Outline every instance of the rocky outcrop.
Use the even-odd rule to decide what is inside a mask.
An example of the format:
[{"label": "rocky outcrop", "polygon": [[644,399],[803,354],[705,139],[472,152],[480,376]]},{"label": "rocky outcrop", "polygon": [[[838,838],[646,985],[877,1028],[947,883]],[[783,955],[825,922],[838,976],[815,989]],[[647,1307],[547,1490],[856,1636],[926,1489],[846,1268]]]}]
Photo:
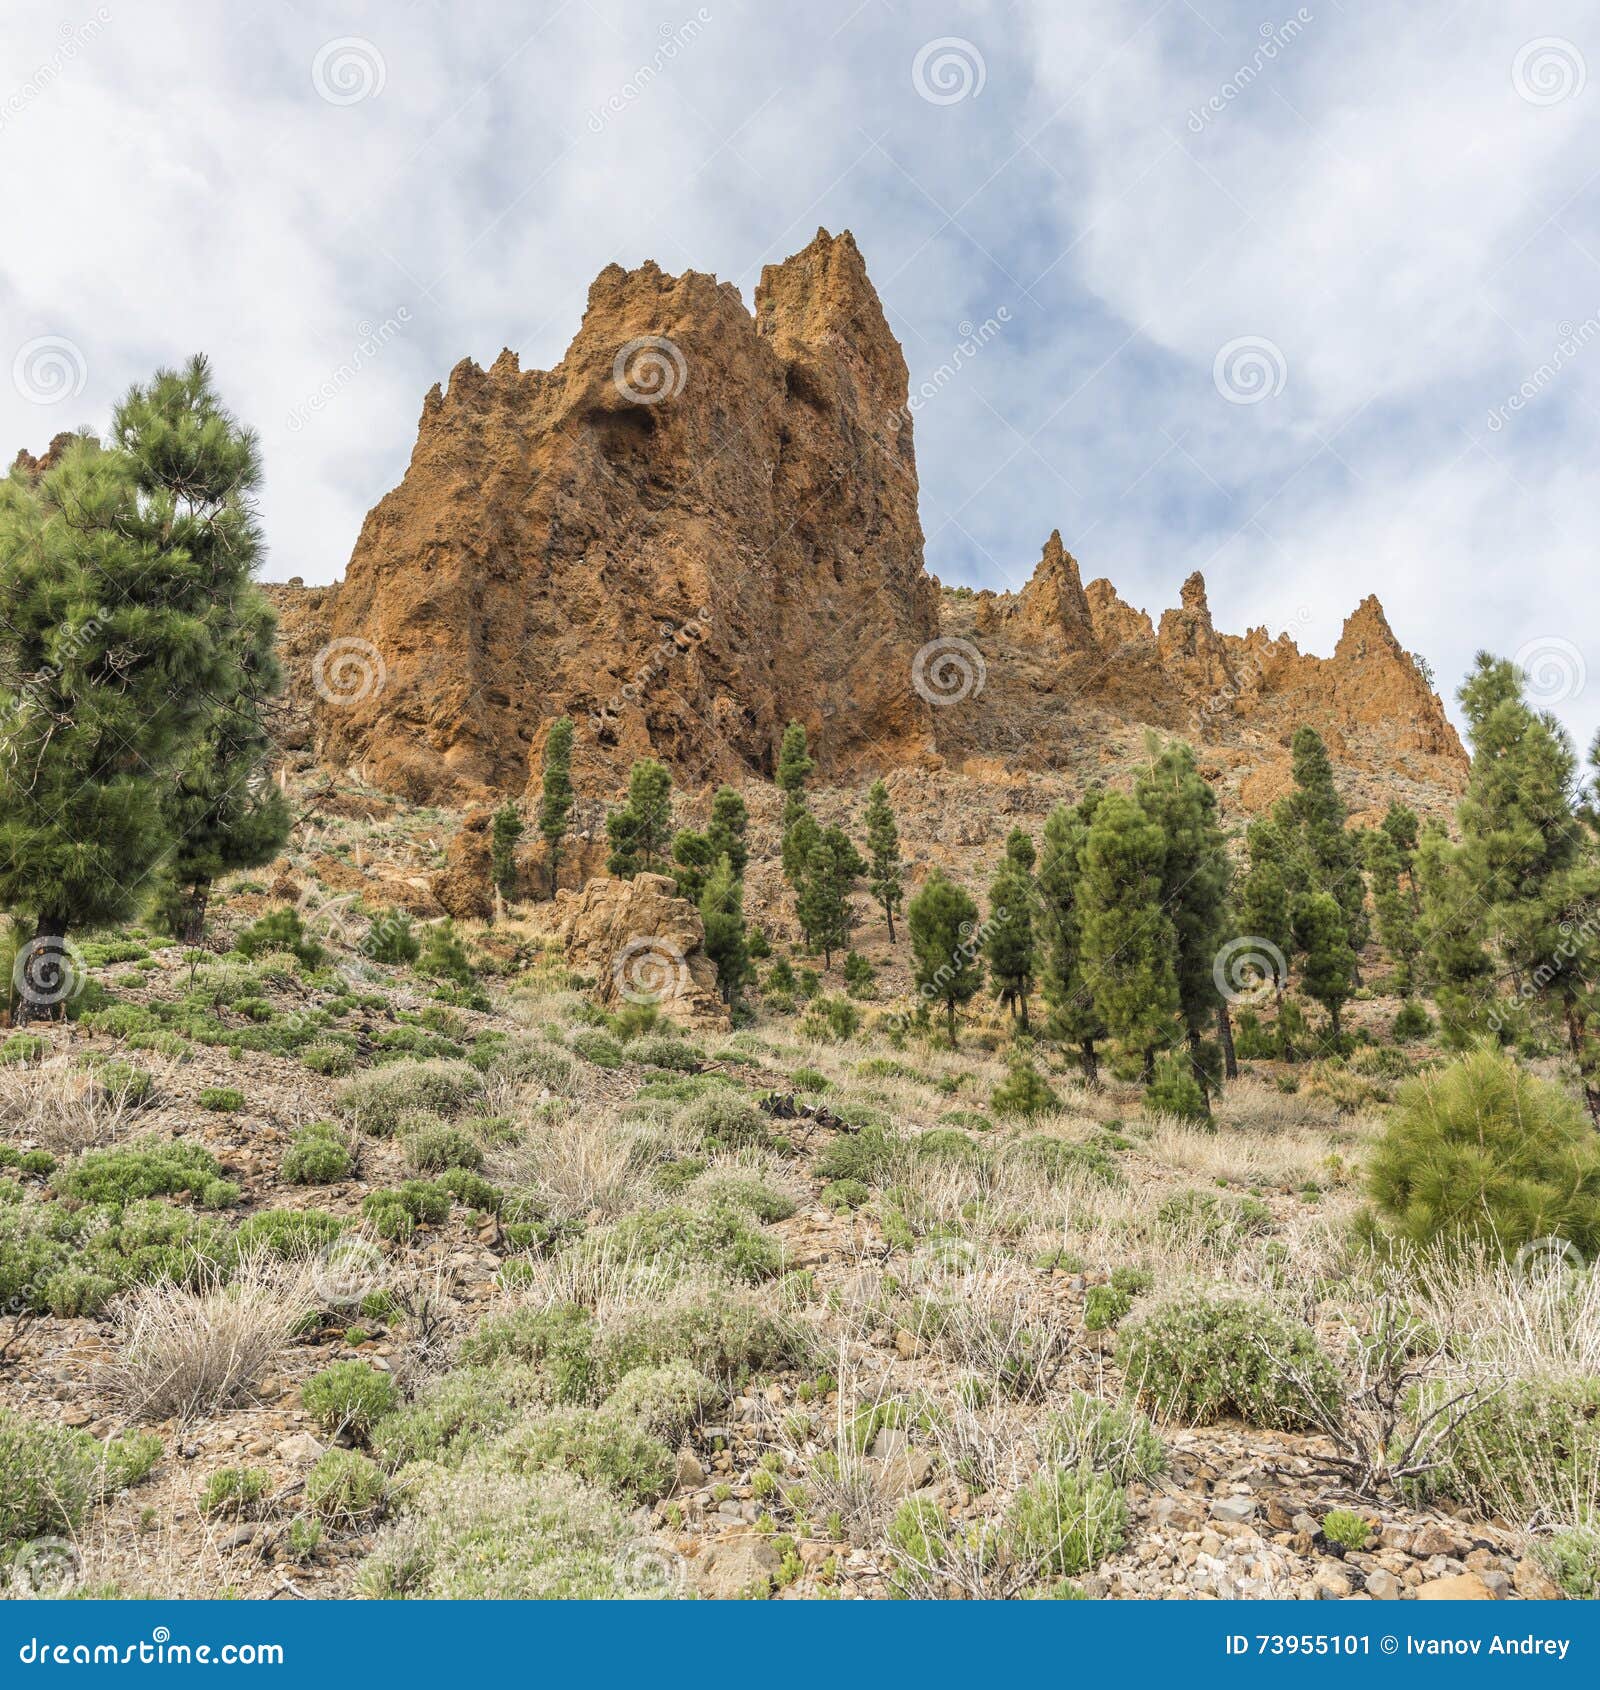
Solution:
[{"label": "rocky outcrop", "polygon": [[693,779],[769,772],[788,715],[807,720],[829,769],[885,766],[932,751],[930,709],[910,683],[915,652],[937,633],[937,594],[924,573],[905,366],[852,238],[819,232],[809,248],[763,273],[752,316],[733,287],[708,275],[610,267],[595,280],[579,333],[556,369],[523,371],[508,350],[486,371],[467,360],[427,396],[408,473],[368,516],[328,621],[328,641],[350,661],[318,692],[318,754],[407,796],[456,801],[526,787],[547,725],[562,712],[575,718],[578,780],[606,784],[636,756],[653,752]]},{"label": "rocky outcrop", "polygon": [[431,877],[431,889],[436,899],[449,916],[464,920],[488,920],[494,913],[491,840],[492,832],[492,812],[485,807],[468,812],[446,848],[446,864]]},{"label": "rocky outcrop", "polygon": [[[1353,613],[1331,658],[1304,654],[1286,634],[1218,632],[1198,572],[1156,624],[1101,579],[1087,585],[1057,530],[1020,593],[942,592],[924,572],[906,368],[851,235],[822,232],[802,252],[764,270],[750,312],[732,286],[700,273],[609,267],[594,282],[579,332],[554,370],[524,370],[508,350],[486,370],[467,360],[427,396],[407,475],[369,514],[342,585],[273,590],[291,688],[273,723],[286,754],[408,798],[468,808],[530,789],[552,721],[575,719],[574,783],[589,806],[616,794],[637,757],[661,757],[685,787],[771,775],[784,722],[805,721],[824,784],[894,769],[954,770],[985,780],[1120,761],[1130,729],[1182,733],[1233,759],[1242,793],[1276,791],[1293,728],[1306,721],[1322,730],[1336,759],[1376,777],[1395,772],[1444,803],[1460,791],[1466,760],[1439,701],[1371,598]],[[591,824],[568,872],[593,871],[599,833]]]},{"label": "rocky outcrop", "polygon": [[644,873],[627,880],[601,877],[589,881],[580,892],[558,891],[551,915],[553,936],[562,944],[568,966],[590,982],[601,1006],[653,1005],[661,1016],[688,1027],[725,1028],[730,1020],[717,990],[717,968],[704,949],[704,928],[696,906],[677,895],[674,882],[668,876]]}]

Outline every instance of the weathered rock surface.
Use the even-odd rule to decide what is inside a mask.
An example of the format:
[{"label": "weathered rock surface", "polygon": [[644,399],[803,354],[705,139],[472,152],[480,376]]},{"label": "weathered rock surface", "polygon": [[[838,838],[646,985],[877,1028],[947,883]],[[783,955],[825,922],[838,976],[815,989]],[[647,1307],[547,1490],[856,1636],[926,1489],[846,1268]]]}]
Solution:
[{"label": "weathered rock surface", "polygon": [[594,994],[602,1006],[615,1008],[627,1003],[654,1004],[662,1016],[688,1027],[722,1028],[728,1026],[728,1014],[718,994],[716,966],[704,949],[704,928],[696,906],[676,895],[674,883],[668,876],[644,873],[627,880],[599,876],[578,892],[558,891],[552,907],[552,931],[563,946],[569,967],[594,982]]},{"label": "weathered rock surface", "polygon": [[276,724],[283,745],[411,799],[468,806],[536,784],[548,726],[563,712],[576,721],[575,781],[589,798],[616,792],[637,756],[656,754],[688,785],[770,775],[783,725],[792,714],[807,722],[824,784],[894,769],[946,770],[983,781],[1119,761],[1145,725],[1184,734],[1239,770],[1234,789],[1245,810],[1268,806],[1288,782],[1288,740],[1301,721],[1322,730],[1336,763],[1365,777],[1355,803],[1381,805],[1388,785],[1423,810],[1445,807],[1462,789],[1466,759],[1439,700],[1371,597],[1351,615],[1332,657],[1303,654],[1286,633],[1217,631],[1198,572],[1157,620],[1124,602],[1105,579],[1083,585],[1078,564],[1055,532],[1019,594],[942,592],[924,571],[905,365],[851,235],[821,232],[805,250],[764,270],[750,313],[732,285],[700,273],[609,267],[593,283],[580,330],[553,371],[523,370],[508,350],[486,371],[468,359],[427,396],[407,475],[369,514],[342,585],[274,590],[292,693]]}]

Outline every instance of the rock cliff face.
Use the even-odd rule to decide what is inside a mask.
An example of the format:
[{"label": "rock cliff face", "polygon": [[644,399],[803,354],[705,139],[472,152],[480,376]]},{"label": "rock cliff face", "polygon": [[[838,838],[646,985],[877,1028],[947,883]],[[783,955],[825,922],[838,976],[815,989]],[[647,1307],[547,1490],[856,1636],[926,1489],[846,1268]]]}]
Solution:
[{"label": "rock cliff face", "polygon": [[338,588],[275,590],[292,693],[281,728],[287,745],[409,798],[469,806],[537,782],[545,736],[557,715],[574,717],[576,784],[589,797],[616,791],[635,757],[656,754],[688,785],[770,774],[785,720],[805,720],[827,783],[903,767],[984,777],[1119,764],[1132,732],[1154,725],[1212,747],[1247,802],[1268,801],[1287,774],[1287,739],[1302,720],[1322,729],[1337,760],[1377,781],[1395,773],[1425,802],[1459,792],[1466,760],[1440,703],[1370,597],[1351,616],[1332,658],[1303,655],[1287,635],[1219,633],[1197,573],[1157,622],[1081,571],[1056,532],[1019,594],[942,592],[924,572],[905,364],[851,235],[821,232],[805,250],[763,272],[752,315],[731,286],[704,274],[610,267],[595,280],[579,333],[553,371],[523,370],[508,350],[486,371],[467,360],[427,396],[408,473],[370,514]]},{"label": "rock cliff face", "polygon": [[821,233],[805,251],[763,272],[753,317],[732,287],[704,274],[610,267],[594,282],[580,332],[554,371],[522,371],[508,350],[485,372],[468,360],[427,397],[407,476],[368,516],[326,627],[347,660],[344,686],[334,665],[318,717],[318,751],[410,796],[462,799],[526,786],[553,718],[575,717],[578,767],[606,773],[651,750],[694,779],[767,771],[788,712],[810,721],[832,769],[889,764],[932,752],[930,709],[907,683],[916,650],[937,633],[937,593],[924,575],[905,366],[851,236]]}]

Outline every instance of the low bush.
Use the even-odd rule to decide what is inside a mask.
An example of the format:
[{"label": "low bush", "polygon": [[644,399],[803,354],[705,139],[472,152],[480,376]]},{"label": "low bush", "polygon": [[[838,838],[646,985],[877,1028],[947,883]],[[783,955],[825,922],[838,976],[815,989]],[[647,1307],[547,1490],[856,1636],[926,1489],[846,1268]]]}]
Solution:
[{"label": "low bush", "polygon": [[631,1503],[649,1503],[659,1498],[671,1487],[675,1471],[674,1453],[664,1442],[648,1433],[633,1416],[612,1408],[571,1405],[532,1411],[494,1444],[488,1456],[495,1464],[523,1474],[552,1469],[568,1472]]},{"label": "low bush", "polygon": [[848,996],[822,995],[812,998],[800,1020],[798,1030],[802,1036],[825,1042],[845,1043],[854,1038],[861,1026],[861,1012]]},{"label": "low bush", "polygon": [[1181,1120],[1202,1121],[1210,1118],[1204,1092],[1194,1074],[1192,1065],[1187,1053],[1169,1052],[1159,1058],[1144,1096],[1145,1111],[1150,1114],[1171,1116]]},{"label": "low bush", "polygon": [[1534,1542],[1533,1550],[1534,1558],[1567,1597],[1580,1600],[1600,1600],[1600,1526],[1578,1525],[1558,1530],[1546,1539]]},{"label": "low bush", "polygon": [[241,1222],[230,1239],[230,1255],[234,1260],[263,1255],[286,1261],[304,1260],[318,1256],[344,1231],[347,1223],[340,1217],[318,1209],[298,1210],[275,1209],[256,1212]]},{"label": "low bush", "polygon": [[1369,1164],[1369,1188],[1383,1220],[1403,1239],[1413,1244],[1486,1242],[1509,1253],[1540,1237],[1561,1237],[1591,1258],[1600,1248],[1600,1143],[1582,1107],[1557,1084],[1538,1079],[1508,1055],[1480,1048],[1437,1071],[1421,1075],[1403,1085]]},{"label": "low bush", "polygon": [[379,1421],[395,1406],[395,1389],[391,1377],[356,1360],[333,1364],[307,1381],[301,1391],[302,1406],[315,1422],[330,1435],[347,1433],[358,1442],[365,1442]]},{"label": "low bush", "polygon": [[1045,1079],[1032,1063],[1024,1060],[1013,1064],[1005,1080],[991,1093],[990,1106],[997,1115],[1028,1117],[1059,1108],[1059,1100]]},{"label": "low bush", "polygon": [[365,1194],[362,1205],[363,1213],[380,1236],[397,1242],[409,1239],[418,1225],[441,1225],[449,1218],[454,1196],[447,1187],[438,1182],[408,1180],[395,1188],[380,1188]]},{"label": "low bush", "polygon": [[198,1106],[202,1109],[214,1112],[232,1113],[242,1109],[246,1102],[243,1092],[236,1088],[224,1086],[210,1086],[201,1089],[197,1098]]},{"label": "low bush", "polygon": [[1120,1186],[1123,1182],[1123,1177],[1112,1153],[1104,1145],[1063,1139],[1043,1134],[1035,1134],[1015,1141],[1008,1153],[1018,1161],[1036,1168],[1051,1185],[1079,1179],[1107,1186]]},{"label": "low bush", "polygon": [[706,1150],[770,1146],[773,1136],[770,1118],[736,1091],[722,1090],[708,1093],[687,1104],[676,1117],[676,1123]]},{"label": "low bush", "polygon": [[541,1308],[527,1307],[488,1317],[462,1341],[460,1356],[466,1364],[493,1368],[509,1361],[539,1368],[550,1379],[552,1401],[583,1402],[594,1394],[596,1373],[596,1332],[591,1312],[573,1302]]},{"label": "low bush", "polygon": [[1445,1444],[1437,1481],[1448,1494],[1485,1516],[1500,1515],[1521,1520],[1593,1506],[1600,1477],[1600,1377],[1586,1376],[1521,1381],[1473,1406],[1455,1425]]},{"label": "low bush", "polygon": [[624,1059],[624,1051],[621,1043],[609,1034],[597,1028],[589,1028],[573,1033],[568,1040],[569,1047],[585,1060],[597,1066],[609,1069],[620,1068]]},{"label": "low bush", "polygon": [[296,910],[287,908],[271,912],[243,930],[234,941],[234,948],[245,957],[253,959],[271,952],[283,952],[292,955],[308,967],[315,968],[325,959],[324,948],[306,934],[302,919]]},{"label": "low bush", "polygon": [[783,1268],[783,1249],[733,1208],[720,1205],[701,1210],[672,1206],[633,1214],[585,1237],[575,1248],[591,1263],[645,1263],[664,1269],[706,1268],[750,1283],[776,1276]]},{"label": "low bush", "polygon": [[329,1122],[313,1122],[298,1129],[281,1163],[280,1176],[286,1183],[307,1185],[336,1183],[348,1178],[353,1168],[353,1156],[341,1130]]},{"label": "low bush", "polygon": [[709,1414],[719,1411],[726,1402],[726,1395],[708,1376],[683,1362],[672,1362],[635,1369],[621,1377],[604,1404],[609,1411],[634,1419],[651,1436],[675,1447]]},{"label": "low bush", "polygon": [[223,1515],[241,1515],[252,1509],[266,1495],[270,1482],[268,1473],[264,1469],[228,1467],[213,1473],[204,1485],[199,1502],[200,1511],[208,1516]]},{"label": "low bush", "polygon": [[447,1118],[463,1112],[479,1100],[483,1081],[478,1073],[465,1063],[443,1061],[397,1062],[350,1080],[338,1093],[339,1109],[370,1136],[390,1136],[405,1116],[423,1111]]},{"label": "low bush", "polygon": [[392,1472],[416,1460],[456,1465],[491,1436],[508,1428],[528,1406],[547,1400],[551,1393],[552,1379],[537,1366],[504,1364],[460,1367],[432,1382],[411,1402],[386,1415],[377,1425],[370,1440],[374,1457]]},{"label": "low bush", "polygon": [[1065,1576],[1088,1571],[1122,1547],[1126,1539],[1130,1510],[1122,1487],[1107,1474],[1054,1466],[1045,1468],[1018,1491],[1007,1514],[1013,1556],[1046,1572]]},{"label": "low bush", "polygon": [[699,1049],[675,1036],[663,1034],[634,1037],[627,1045],[625,1054],[628,1060],[641,1065],[685,1072],[696,1072],[703,1065],[704,1055]]},{"label": "low bush", "polygon": [[1048,1460],[1061,1468],[1089,1470],[1109,1476],[1116,1485],[1151,1482],[1166,1470],[1167,1460],[1163,1443],[1147,1419],[1135,1409],[1083,1392],[1071,1392],[1063,1408],[1049,1417],[1043,1429],[1043,1451]]},{"label": "low bush", "polygon": [[1313,1424],[1315,1404],[1334,1406],[1343,1394],[1339,1373],[1308,1326],[1281,1313],[1269,1303],[1241,1295],[1192,1292],[1171,1299],[1121,1329],[1117,1354],[1130,1389],[1162,1419],[1206,1425],[1229,1413],[1262,1428],[1293,1430]]},{"label": "low bush", "polygon": [[31,1419],[14,1410],[0,1406],[0,1547],[48,1535],[76,1533],[92,1502],[136,1483],[150,1471],[162,1453],[161,1441],[149,1434],[135,1434],[103,1444],[87,1433]]},{"label": "low bush", "polygon": [[222,1178],[219,1163],[204,1147],[179,1140],[169,1142],[147,1141],[117,1149],[88,1152],[53,1176],[52,1188],[58,1195],[84,1203],[119,1208],[135,1200],[184,1192],[191,1193],[199,1207],[218,1209],[229,1207],[240,1199],[240,1187]]},{"label": "low bush", "polygon": [[412,1171],[419,1174],[437,1173],[450,1168],[477,1170],[483,1166],[484,1150],[473,1136],[437,1117],[419,1116],[406,1121],[401,1130],[402,1139]]},{"label": "low bush", "polygon": [[382,1509],[388,1488],[384,1472],[360,1451],[336,1448],[327,1450],[312,1467],[306,1477],[305,1495],[308,1506],[321,1518],[333,1523],[352,1524],[366,1520]]}]

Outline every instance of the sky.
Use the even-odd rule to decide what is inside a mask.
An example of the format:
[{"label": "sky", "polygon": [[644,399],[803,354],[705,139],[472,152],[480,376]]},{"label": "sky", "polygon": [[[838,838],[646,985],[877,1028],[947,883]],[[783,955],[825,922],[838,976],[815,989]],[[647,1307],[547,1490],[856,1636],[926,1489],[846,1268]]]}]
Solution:
[{"label": "sky", "polygon": [[1600,396],[1600,0],[1494,3],[1244,0],[533,0],[388,1],[9,0],[0,17],[0,148],[9,217],[0,259],[0,446],[39,449],[59,430],[103,425],[126,385],[203,348],[229,403],[263,438],[269,579],[336,580],[368,510],[404,473],[425,391],[464,356],[552,366],[577,330],[589,282],[610,261],[715,272],[751,298],[762,267],[803,247],[819,227],[853,230],[911,369],[928,568],[946,583],[1017,589],[1055,527],[1083,567],[1156,616],[1200,568],[1219,628],[1264,624],[1326,654],[1360,598],[1378,592],[1400,641],[1427,658],[1447,699],[1482,646],[1522,662],[1532,695],[1587,744],[1600,722],[1600,479],[1592,469]]}]

